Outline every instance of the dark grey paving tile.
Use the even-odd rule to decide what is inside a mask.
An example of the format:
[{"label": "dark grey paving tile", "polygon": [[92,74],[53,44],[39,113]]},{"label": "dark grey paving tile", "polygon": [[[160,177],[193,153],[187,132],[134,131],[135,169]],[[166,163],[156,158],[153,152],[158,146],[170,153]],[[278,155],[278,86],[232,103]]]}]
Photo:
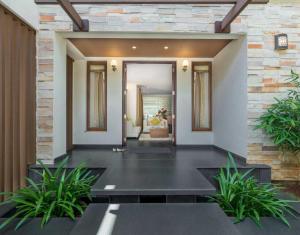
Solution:
[{"label": "dark grey paving tile", "polygon": [[[21,227],[17,230],[15,230],[15,226],[17,225],[20,220],[21,219],[16,219],[9,225],[2,230],[0,232],[1,235],[55,235],[53,234],[59,235],[70,234],[71,231],[76,224],[78,220],[78,218],[74,221],[68,218],[52,218],[47,225],[45,225],[42,229],[41,226],[41,218],[36,218],[29,220]],[[0,223],[4,222],[5,219],[0,219]]]},{"label": "dark grey paving tile", "polygon": [[98,231],[102,221],[105,215],[105,213],[108,207],[108,204],[100,204],[96,203],[98,204],[89,204],[88,208],[85,211],[83,215],[79,221],[73,229],[70,234],[73,235],[96,235]]},{"label": "dark grey paving tile", "polygon": [[12,203],[8,203],[10,204],[5,204],[0,206],[0,218],[1,218],[15,207],[14,206]]},{"label": "dark grey paving tile", "polygon": [[[218,172],[220,167],[224,167],[227,160],[227,153],[211,146],[203,147],[175,147],[165,143],[161,143],[128,141],[128,151],[122,152],[113,152],[112,149],[79,149],[72,151],[70,157],[68,165],[69,168],[75,167],[83,161],[89,169],[101,169],[101,176],[94,186],[93,191],[94,195],[117,195],[118,192],[121,195],[136,195],[142,192],[146,193],[150,195],[162,193],[165,195],[175,194],[174,195],[183,195],[208,195],[214,192],[214,187],[209,183],[214,183],[212,179]],[[105,185],[116,185],[117,190],[111,191],[104,190]],[[258,169],[257,173],[258,177],[262,178],[262,171]],[[260,179],[261,183],[269,180],[269,174],[266,174],[265,181]],[[239,168],[248,168],[250,167],[238,163]],[[270,173],[270,168],[265,171]]]},{"label": "dark grey paving tile", "polygon": [[[191,204],[120,204],[117,210],[108,211],[108,216],[113,216],[115,219],[112,224],[112,235],[167,235],[169,234],[176,235],[236,235],[240,234],[230,220],[219,207],[217,204],[211,203]],[[72,231],[71,235],[87,234],[92,235],[96,234],[101,226],[101,224],[104,220],[104,209],[103,205],[95,204],[91,204],[77,225]]]},{"label": "dark grey paving tile", "polygon": [[170,166],[199,168],[200,167],[221,167],[225,165],[227,158],[227,153],[219,150],[210,146],[201,148],[192,146],[183,148],[179,147],[175,147],[168,143],[144,142],[140,142],[133,140],[129,140],[126,152],[113,152],[112,149],[78,149],[71,152],[70,157],[69,166],[75,166],[81,162],[85,162],[88,167],[101,167],[105,168],[114,167],[132,167],[136,166],[163,167]]},{"label": "dark grey paving tile", "polygon": [[166,150],[167,148],[158,147],[158,150],[153,146],[153,153],[151,153],[151,148],[147,147],[147,152],[137,153],[140,151],[129,151],[121,153],[117,153],[107,149],[83,150],[76,150],[72,151],[69,163],[69,166],[75,166],[82,162],[83,162],[89,167],[104,167],[102,168],[130,166],[128,167],[141,166],[161,167],[170,166],[176,166],[185,168],[188,167],[198,168],[203,167],[221,167],[226,164],[227,156],[219,151],[214,149],[185,149],[173,148],[170,152]]},{"label": "dark grey paving tile", "polygon": [[262,218],[261,222],[262,226],[258,227],[252,220],[248,219],[247,219],[243,222],[236,224],[235,227],[239,230],[242,235],[274,235],[299,235],[300,233],[300,219],[298,218],[291,218],[293,217],[288,218],[291,227],[290,228],[281,222],[273,218],[268,218],[264,217],[266,218]]},{"label": "dark grey paving tile", "polygon": [[[165,167],[165,168],[142,167],[134,168],[122,167],[124,168],[113,168],[105,172],[98,180],[93,187],[92,190],[93,195],[167,195],[211,195],[215,193],[215,187],[211,185],[208,181],[198,170],[190,168],[189,169]],[[109,186],[113,186],[114,189],[109,190]]]}]

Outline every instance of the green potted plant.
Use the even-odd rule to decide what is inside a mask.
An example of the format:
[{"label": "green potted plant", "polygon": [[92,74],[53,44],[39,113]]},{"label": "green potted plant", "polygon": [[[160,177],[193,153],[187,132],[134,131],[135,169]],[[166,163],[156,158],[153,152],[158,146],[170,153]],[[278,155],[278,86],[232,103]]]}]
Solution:
[{"label": "green potted plant", "polygon": [[257,121],[256,129],[262,129],[278,148],[281,152],[281,159],[286,163],[299,163],[300,154],[300,80],[299,76],[300,75],[291,70],[291,75],[288,81],[292,88],[288,92],[287,97],[280,99],[275,98],[275,103],[270,106],[267,110]]},{"label": "green potted plant", "polygon": [[[0,204],[12,204],[15,208],[10,214],[9,218],[1,218],[0,231],[7,229],[8,225],[15,227],[15,230],[19,229],[22,225],[29,226],[36,226],[37,220],[42,229],[52,218],[63,218],[64,222],[66,218],[73,220],[82,215],[87,205],[87,202],[91,200],[90,192],[92,184],[96,181],[97,176],[91,174],[82,164],[68,172],[67,173],[66,165],[68,160],[66,157],[58,166],[54,172],[51,172],[49,168],[40,161],[39,162],[42,166],[42,171],[35,171],[41,178],[41,182],[37,183],[27,177],[28,186],[20,189],[13,193],[2,193],[7,195],[8,199]],[[41,228],[32,228],[31,231],[34,231]],[[29,222],[35,220],[33,223],[25,224],[25,222]],[[65,222],[62,223],[62,227]]]},{"label": "green potted plant", "polygon": [[244,221],[250,219],[257,225],[260,227],[261,225],[262,218],[266,218],[270,219],[274,218],[280,221],[289,227],[290,224],[287,218],[288,215],[294,216],[296,212],[290,204],[295,202],[295,201],[280,199],[279,194],[280,188],[269,183],[263,184],[259,184],[253,176],[250,176],[252,169],[244,173],[240,173],[237,168],[236,164],[231,154],[229,152],[229,157],[225,169],[221,169],[219,173],[215,178],[218,181],[219,189],[215,196],[211,197],[212,201],[217,202],[227,215],[234,218],[234,223],[239,223]]}]

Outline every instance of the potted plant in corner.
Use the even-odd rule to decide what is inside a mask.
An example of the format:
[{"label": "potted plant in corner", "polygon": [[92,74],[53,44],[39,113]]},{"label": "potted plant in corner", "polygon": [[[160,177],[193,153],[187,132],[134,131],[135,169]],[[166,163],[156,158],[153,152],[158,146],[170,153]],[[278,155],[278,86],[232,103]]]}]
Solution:
[{"label": "potted plant in corner", "polygon": [[284,164],[299,164],[300,156],[300,79],[299,75],[293,71],[291,71],[291,76],[287,81],[291,84],[292,88],[288,92],[287,97],[280,99],[275,98],[276,102],[269,107],[266,112],[257,120],[258,122],[256,129],[261,129],[270,137],[274,144],[278,147],[281,152],[280,158]]},{"label": "potted plant in corner", "polygon": [[[211,199],[212,201],[217,202],[227,215],[232,218],[238,229],[245,235],[254,234],[253,231],[258,232],[255,234],[268,234],[264,232],[260,233],[260,229],[267,221],[265,231],[271,231],[272,226],[280,227],[280,229],[284,231],[284,234],[294,234],[295,230],[289,228],[291,223],[287,220],[292,217],[297,218],[298,213],[291,205],[291,203],[295,203],[296,201],[281,199],[279,195],[280,188],[269,183],[261,184],[257,182],[255,178],[251,175],[252,169],[244,173],[240,173],[233,158],[229,152],[229,157],[225,169],[222,168],[219,173],[215,178],[218,182],[219,190]],[[251,219],[255,223],[250,223]]]},{"label": "potted plant in corner", "polygon": [[[13,193],[2,193],[7,195],[8,199],[0,204],[10,204],[14,205],[14,209],[9,214],[6,218],[0,218],[0,233],[4,233],[14,229],[18,230],[19,234],[52,234],[56,232],[58,234],[71,228],[75,223],[70,221],[75,221],[78,216],[82,215],[88,203],[91,199],[90,193],[92,184],[96,181],[97,176],[91,174],[82,164],[67,173],[66,166],[68,159],[64,159],[58,166],[56,170],[52,172],[40,160],[39,162],[42,166],[42,172],[35,171],[41,178],[41,182],[37,183],[27,177],[28,186],[20,189]],[[46,226],[48,222],[53,224]]]}]

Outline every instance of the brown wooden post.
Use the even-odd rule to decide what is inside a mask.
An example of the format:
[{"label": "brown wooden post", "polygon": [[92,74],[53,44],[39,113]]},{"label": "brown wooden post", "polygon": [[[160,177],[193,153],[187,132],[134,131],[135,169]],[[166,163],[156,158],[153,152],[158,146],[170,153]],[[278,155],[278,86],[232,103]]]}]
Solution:
[{"label": "brown wooden post", "polygon": [[235,19],[246,7],[251,1],[252,0],[238,0],[236,3],[222,21],[219,21],[215,22],[215,33],[230,33],[230,25]]},{"label": "brown wooden post", "polygon": [[74,24],[73,30],[75,31],[79,31],[88,32],[89,30],[89,21],[87,20],[83,20],[72,5],[69,0],[57,0],[57,1],[59,4],[65,11],[72,20]]}]

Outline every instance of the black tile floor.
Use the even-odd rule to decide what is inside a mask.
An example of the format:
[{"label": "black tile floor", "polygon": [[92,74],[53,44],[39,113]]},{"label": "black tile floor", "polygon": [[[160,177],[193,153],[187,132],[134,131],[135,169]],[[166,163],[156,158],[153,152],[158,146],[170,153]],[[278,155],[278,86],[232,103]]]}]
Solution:
[{"label": "black tile floor", "polygon": [[[123,152],[113,152],[112,149],[77,149],[72,151],[70,155],[71,157],[69,163],[70,166],[75,166],[84,161],[88,167],[97,167],[108,168],[113,167],[117,168],[130,167],[161,167],[190,168],[221,167],[226,165],[227,153],[210,146],[198,148],[194,147],[188,148],[175,147],[168,143],[139,142],[131,139],[128,143],[127,151]],[[147,152],[141,151],[146,148]],[[243,164],[238,164],[239,166],[243,166]]]},{"label": "black tile floor", "polygon": [[[212,146],[194,147],[175,147],[167,142],[141,142],[134,140],[129,140],[126,151],[122,152],[113,152],[112,149],[77,149],[72,151],[69,158],[68,167],[72,168],[83,162],[89,169],[103,169],[104,173],[99,178],[92,188],[93,197],[110,196],[134,196],[147,195],[168,196],[172,195],[191,196],[208,196],[214,194],[215,190],[215,186],[211,179],[217,174],[220,168],[225,166],[227,159],[227,152],[218,149]],[[249,168],[250,166],[246,165],[239,161],[238,168]],[[259,177],[263,175],[260,171],[256,173]],[[258,166],[258,169],[264,169],[265,166]]]},{"label": "black tile floor", "polygon": [[[147,195],[178,195],[201,196],[208,196],[214,194],[215,188],[213,184],[206,178],[206,174],[202,174],[199,168],[205,169],[212,168],[216,170],[206,173],[209,175],[216,174],[219,168],[225,166],[227,159],[227,152],[223,151],[211,146],[201,147],[175,147],[167,142],[141,142],[134,140],[129,140],[126,151],[122,152],[113,152],[112,149],[97,149],[81,150],[79,149],[72,151],[69,163],[69,167],[73,167],[77,165],[81,162],[85,162],[86,166],[90,168],[105,168],[104,172],[95,184],[92,189],[93,196],[98,197],[104,196]],[[238,167],[247,167],[240,162]]]},{"label": "black tile floor", "polygon": [[[227,159],[227,153],[214,147],[174,147],[167,143],[159,143],[139,142],[131,140],[128,144],[128,149],[124,152],[114,152],[110,149],[76,149],[71,152],[68,167],[72,168],[83,162],[91,169],[103,169],[102,174],[93,187],[91,191],[98,203],[91,203],[88,207],[79,221],[72,230],[71,234],[112,235],[165,235],[169,234],[176,235],[196,234],[211,235],[218,235],[251,234],[252,230],[259,235],[271,234],[273,220],[267,221],[268,226],[262,233],[252,228],[250,223],[243,227],[234,225],[230,217],[226,215],[216,203],[207,203],[206,198],[214,193],[216,189],[211,179],[218,172],[220,168],[225,166]],[[270,178],[270,168],[262,165],[246,165],[240,161],[237,165],[239,169],[244,170],[251,168],[255,168],[258,178],[264,177],[267,182]],[[291,230],[279,223],[278,228],[279,234],[298,235],[298,226]],[[300,221],[296,219],[294,223]]]},{"label": "black tile floor", "polygon": [[228,217],[218,205],[214,203],[191,203],[163,204],[90,204],[82,217],[72,230],[71,235],[87,234],[96,235],[169,235],[243,235],[299,235],[300,223],[299,215],[292,217],[288,216],[288,220],[291,226],[290,228],[281,222],[271,217],[262,217],[262,227],[257,226],[254,222],[249,219],[237,224],[234,223],[234,218]]},{"label": "black tile floor", "polygon": [[93,187],[93,196],[112,195],[189,195],[202,196],[213,195],[215,192],[215,188],[197,169],[189,168],[180,168],[166,167],[162,168],[154,167],[125,167],[121,168],[114,168],[107,170],[95,184]]},{"label": "black tile floor", "polygon": [[217,204],[211,203],[202,203],[200,204],[130,204],[112,205],[108,206],[104,204],[91,204],[87,209],[84,215],[77,225],[72,229],[71,235],[87,234],[112,235],[172,235],[197,235],[201,234],[206,235],[238,235],[240,234],[231,221],[224,213]]}]

